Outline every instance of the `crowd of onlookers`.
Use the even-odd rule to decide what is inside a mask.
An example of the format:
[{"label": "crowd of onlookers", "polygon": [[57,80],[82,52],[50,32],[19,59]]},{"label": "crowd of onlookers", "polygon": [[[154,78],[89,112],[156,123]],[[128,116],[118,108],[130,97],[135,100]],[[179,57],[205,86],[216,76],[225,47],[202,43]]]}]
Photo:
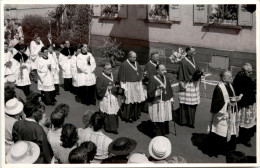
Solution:
[{"label": "crowd of onlookers", "polygon": [[131,138],[121,137],[113,140],[103,133],[104,120],[103,113],[99,112],[86,112],[82,119],[85,128],[77,128],[75,125],[65,122],[69,114],[69,106],[65,104],[58,104],[50,116],[50,120],[46,120],[45,107],[41,101],[39,93],[32,93],[30,94],[24,104],[18,100],[14,88],[6,85],[5,99],[6,103],[5,110],[5,142],[6,162],[9,163],[107,163],[186,163],[185,159],[181,157],[176,157],[168,158],[171,154],[171,143],[168,138],[161,136],[157,136],[151,140],[148,149],[150,155],[149,159],[144,153],[137,153],[129,154],[137,147],[137,142]]}]

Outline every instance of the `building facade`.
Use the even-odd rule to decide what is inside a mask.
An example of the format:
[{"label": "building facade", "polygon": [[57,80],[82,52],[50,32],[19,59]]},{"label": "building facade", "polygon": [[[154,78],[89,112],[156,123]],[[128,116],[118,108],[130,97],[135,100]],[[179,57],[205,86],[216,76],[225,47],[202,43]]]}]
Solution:
[{"label": "building facade", "polygon": [[171,55],[172,50],[176,50],[180,47],[193,46],[196,48],[196,59],[205,69],[225,69],[229,68],[235,73],[239,70],[243,63],[248,62],[252,64],[255,70],[256,66],[256,12],[246,5],[182,5],[172,4],[170,5],[93,5],[93,9],[94,15],[92,27],[92,43],[94,47],[99,45],[106,36],[114,37],[120,42],[123,49],[127,51],[132,50],[136,51],[139,58],[143,58],[143,65],[149,58],[149,53],[153,50],[158,50],[162,57],[166,58],[163,62],[167,63],[167,69],[172,66],[167,58]]}]

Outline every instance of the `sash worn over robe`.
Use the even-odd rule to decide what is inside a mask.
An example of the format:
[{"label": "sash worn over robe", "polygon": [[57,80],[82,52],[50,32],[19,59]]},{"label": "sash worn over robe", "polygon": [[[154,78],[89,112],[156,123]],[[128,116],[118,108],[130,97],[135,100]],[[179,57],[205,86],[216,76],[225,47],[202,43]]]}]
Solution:
[{"label": "sash worn over robe", "polygon": [[136,61],[134,66],[128,59],[122,63],[118,72],[118,81],[120,82],[121,88],[125,89],[125,104],[136,103],[140,103],[144,101],[145,101],[145,95],[142,83],[142,78],[143,72],[140,66]]},{"label": "sash worn over robe", "polygon": [[115,94],[115,87],[110,91],[107,89],[109,85],[110,85],[114,86],[114,82],[113,75],[112,73],[110,77],[103,73],[97,78],[96,90],[97,88],[97,97],[99,101],[100,99],[99,106],[100,110],[105,113],[110,114],[115,114],[115,116],[120,108],[120,102],[119,102],[117,97]]},{"label": "sash worn over robe", "polygon": [[[82,54],[84,53],[82,53],[77,56],[77,68],[79,69],[78,74],[78,85],[81,86],[91,86],[96,84],[96,77],[94,73],[94,71],[96,67],[96,63],[94,58],[91,53]],[[90,62],[87,61],[88,56],[90,58]]]},{"label": "sash worn over robe", "polygon": [[[39,78],[38,81],[38,90],[45,91],[51,91],[55,90],[54,85],[54,78],[53,80],[54,70],[55,64],[53,59],[50,57],[49,57],[46,59],[45,60],[42,56],[41,58],[40,56],[37,70]],[[51,66],[51,70],[48,69],[48,66]]]},{"label": "sash worn over robe", "polygon": [[213,94],[212,102],[211,106],[212,120],[209,126],[208,127],[208,131],[210,131],[218,135],[223,137],[227,137],[227,141],[231,140],[231,135],[235,135],[238,136],[239,130],[239,121],[237,105],[233,107],[228,105],[230,101],[230,97],[236,96],[233,88],[231,84],[230,84],[226,86],[223,82],[219,82],[219,83],[216,87]]},{"label": "sash worn over robe", "polygon": [[39,54],[38,54],[42,47],[44,46],[42,42],[40,40],[40,44],[38,44],[33,40],[32,42],[31,40],[30,47],[31,53],[30,58],[32,65],[32,69],[37,69],[38,65]]},{"label": "sash worn over robe", "polygon": [[199,69],[196,65],[195,61],[185,57],[181,62],[177,76],[177,78],[178,80],[183,82],[185,87],[186,87],[186,91],[184,92],[180,92],[179,94],[179,98],[180,104],[195,105],[200,103],[200,96],[199,85],[199,81],[195,82],[196,81],[192,81],[192,77],[195,72],[195,71]]},{"label": "sash worn over robe", "polygon": [[[173,101],[173,93],[170,82],[169,82],[168,78],[164,77],[159,77],[156,75],[151,78],[150,79],[148,85],[148,97],[149,105],[148,103],[149,109],[149,114],[152,122],[161,122],[168,121],[172,120],[172,104],[171,104]],[[160,93],[159,94],[157,89],[161,86],[165,87],[164,88],[162,92]]]},{"label": "sash worn over robe", "polygon": [[[29,75],[31,70],[31,62],[26,54],[21,54],[19,51],[13,58],[11,62],[12,62],[13,69],[16,77],[16,82],[14,83],[18,86],[23,86],[30,85],[31,83]],[[26,68],[24,69],[21,68],[21,66],[26,66]]]}]

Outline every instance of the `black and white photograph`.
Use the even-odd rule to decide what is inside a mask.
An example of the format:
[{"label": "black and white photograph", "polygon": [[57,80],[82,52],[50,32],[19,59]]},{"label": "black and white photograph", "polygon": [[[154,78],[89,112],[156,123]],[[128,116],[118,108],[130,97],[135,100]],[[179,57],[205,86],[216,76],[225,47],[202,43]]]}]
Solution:
[{"label": "black and white photograph", "polygon": [[233,166],[231,165],[257,165],[257,124],[257,61],[256,56],[259,45],[259,21],[259,1],[239,3],[208,3],[172,4],[176,2],[145,4],[104,4],[106,3],[90,4],[86,1],[73,4],[55,1],[56,4],[36,3],[15,3],[11,0],[2,2],[1,31],[1,87],[2,168],[15,164],[47,164],[51,166],[65,164],[81,165],[87,167],[116,164],[138,166],[146,165],[151,167],[167,165],[173,167],[201,164]]}]

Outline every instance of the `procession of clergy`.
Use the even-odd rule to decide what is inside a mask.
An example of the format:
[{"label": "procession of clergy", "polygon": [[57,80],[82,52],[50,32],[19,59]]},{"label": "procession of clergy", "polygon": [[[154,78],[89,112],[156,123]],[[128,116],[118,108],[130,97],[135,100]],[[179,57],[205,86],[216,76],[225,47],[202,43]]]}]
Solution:
[{"label": "procession of clergy", "polygon": [[[130,51],[126,60],[121,64],[117,76],[113,76],[111,64],[108,62],[104,64],[102,75],[96,77],[94,73],[96,66],[95,59],[89,51],[87,44],[80,45],[75,49],[71,47],[68,39],[61,47],[53,46],[50,34],[48,34],[48,39],[44,45],[37,34],[29,47],[25,46],[23,37],[20,37],[10,53],[10,45],[5,42],[5,81],[10,82],[14,82],[17,88],[22,90],[27,97],[31,93],[30,86],[32,82],[37,83],[38,90],[41,91],[42,101],[47,105],[54,105],[56,100],[54,96],[59,95],[59,83],[60,85],[59,73],[61,72],[64,83],[64,90],[69,91],[79,96],[82,104],[91,105],[96,105],[96,99],[99,100],[98,106],[100,111],[104,113],[105,119],[104,131],[118,134],[119,118],[123,121],[132,123],[139,119],[141,112],[145,107],[145,103],[148,103],[148,110],[149,116],[154,125],[154,132],[156,136],[164,136],[169,134],[169,122],[173,120],[173,108],[174,102],[173,91],[167,73],[165,65],[159,63],[159,56],[158,52],[152,52],[149,61],[145,66],[144,71],[136,61],[137,55],[134,51]],[[216,141],[216,145],[221,142],[221,144],[225,143],[230,150],[234,150],[237,138],[239,135],[239,129],[245,129],[244,133],[256,125],[256,114],[254,82],[251,80],[252,68],[250,64],[246,63],[242,68],[241,72],[236,77],[232,87],[232,75],[230,71],[226,70],[220,74],[220,81],[216,87],[213,94],[211,109],[212,117],[209,121],[208,131],[212,134],[212,141]],[[186,50],[187,55],[181,60],[177,76],[179,83],[179,101],[180,113],[178,119],[178,124],[192,128],[195,128],[195,115],[197,106],[200,104],[200,92],[199,87],[201,80],[201,76],[205,74],[204,70],[200,69],[194,60],[195,50],[193,47],[187,47]],[[250,146],[250,138],[245,144]],[[219,148],[226,148],[222,146]]]}]

